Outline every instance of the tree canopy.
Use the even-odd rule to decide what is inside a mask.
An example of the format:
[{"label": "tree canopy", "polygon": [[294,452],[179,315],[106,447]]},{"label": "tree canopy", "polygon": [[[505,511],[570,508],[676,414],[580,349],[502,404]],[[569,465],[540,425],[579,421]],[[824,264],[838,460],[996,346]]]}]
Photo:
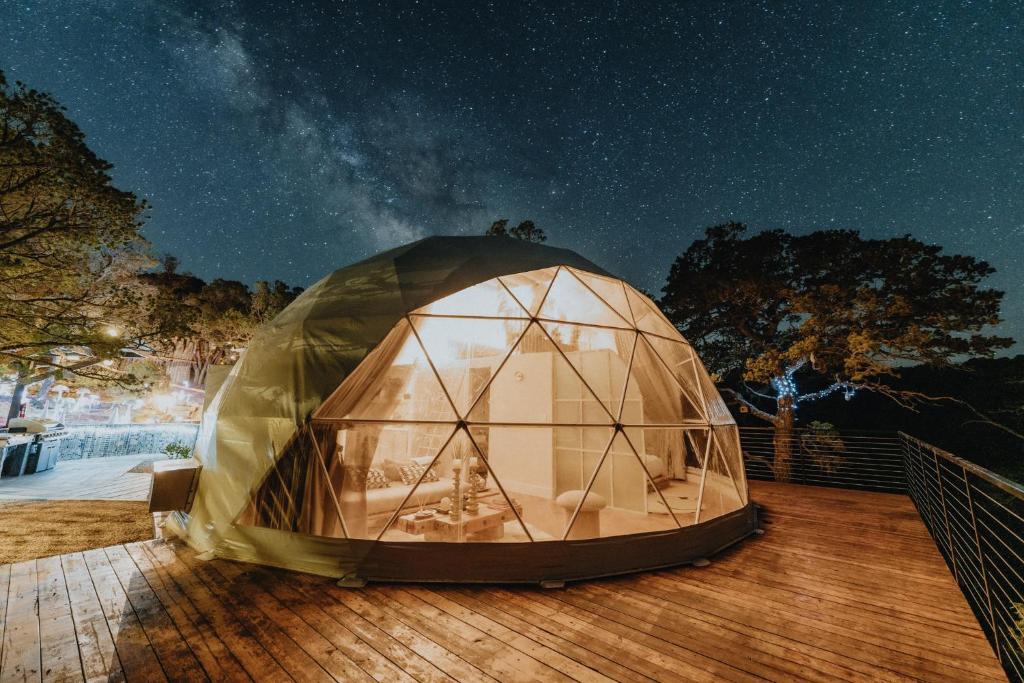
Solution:
[{"label": "tree canopy", "polygon": [[854,230],[825,230],[797,236],[776,229],[748,235],[744,224],[731,223],[707,228],[704,238],[694,242],[672,265],[660,303],[667,316],[695,346],[702,359],[731,387],[727,391],[757,416],[784,430],[791,426],[796,405],[840,391],[872,390],[906,403],[924,396],[893,386],[902,366],[921,363],[941,367],[969,357],[986,357],[1012,344],[1012,340],[986,331],[1000,321],[1001,291],[985,288],[982,283],[994,270],[988,263],[969,256],[945,254],[940,246],[926,244],[907,235],[888,239],[866,239]]},{"label": "tree canopy", "polygon": [[178,273],[178,260],[172,256],[165,256],[161,261],[163,269],[138,276],[154,294],[144,324],[150,331],[147,341],[157,356],[171,365],[172,383],[188,382],[201,387],[210,365],[233,361],[237,350],[246,346],[258,326],[274,317],[303,290],[280,282],[258,281],[252,289],[241,282],[217,278],[208,283],[190,273]]},{"label": "tree canopy", "polygon": [[50,352],[57,347],[84,346],[98,356],[113,356],[133,334],[140,295],[134,275],[148,264],[144,240],[139,233],[146,205],[133,194],[114,187],[109,173],[111,166],[88,147],[83,134],[52,97],[17,83],[10,85],[0,71],[0,288],[0,363],[27,376],[34,366],[61,367],[64,363]]},{"label": "tree canopy", "polygon": [[542,243],[546,241],[547,237],[543,229],[537,227],[532,220],[524,220],[512,228],[508,228],[509,219],[499,219],[494,222],[489,229],[485,232],[485,236],[500,237],[510,237],[530,242]]}]

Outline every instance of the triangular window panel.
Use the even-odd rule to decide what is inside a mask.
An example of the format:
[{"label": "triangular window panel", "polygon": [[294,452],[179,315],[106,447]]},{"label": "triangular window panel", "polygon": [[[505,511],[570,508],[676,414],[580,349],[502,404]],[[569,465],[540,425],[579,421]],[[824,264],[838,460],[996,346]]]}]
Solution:
[{"label": "triangular window panel", "polygon": [[235,523],[336,538],[347,537],[335,493],[336,487],[341,483],[336,461],[332,467],[330,445],[334,437],[334,429],[320,427],[316,428],[302,427],[287,444],[251,497],[249,504],[238,517]]},{"label": "triangular window panel", "polygon": [[627,285],[626,289],[629,305],[637,327],[643,331],[671,338],[676,338],[680,335],[677,329],[668,322],[654,304],[646,297]]},{"label": "triangular window panel", "polygon": [[695,354],[694,363],[701,387],[708,413],[710,422],[715,425],[735,425],[735,421],[732,415],[710,377],[710,375],[699,358]]},{"label": "triangular window panel", "polygon": [[701,406],[690,393],[683,390],[675,378],[661,361],[643,335],[640,335],[634,353],[621,414],[621,422],[625,424],[666,425],[681,425],[705,422]]},{"label": "triangular window panel", "polygon": [[538,315],[541,319],[557,321],[633,329],[633,323],[624,318],[587,287],[570,271],[564,268],[559,270]]},{"label": "triangular window panel", "polygon": [[541,322],[544,328],[593,393],[598,398],[613,417],[618,416],[631,355],[637,334],[632,330],[618,329],[561,323]]},{"label": "triangular window panel", "polygon": [[466,415],[478,397],[488,386],[494,374],[503,363],[529,323],[524,319],[470,318],[454,318],[410,316],[426,355],[431,361],[459,415]]},{"label": "triangular window panel", "polygon": [[558,268],[554,267],[504,276],[498,278],[527,312],[531,316],[535,316],[547,293]]},{"label": "triangular window panel", "polygon": [[521,514],[524,523],[534,541],[562,539],[579,493],[586,488],[614,433],[612,428],[607,426],[565,427],[539,426],[474,425],[471,430],[474,440],[486,454],[487,462],[496,482]]},{"label": "triangular window panel", "polygon": [[[350,538],[376,539],[413,487],[406,479],[409,468],[426,467],[453,437],[454,425],[432,425],[401,423],[355,423],[338,430],[328,466],[338,506]],[[326,507],[330,501],[325,500],[322,504]]]},{"label": "triangular window panel", "polygon": [[396,342],[392,359],[378,358],[381,364],[388,362],[382,373],[363,373],[367,386],[344,417],[348,419],[411,421],[445,421],[454,422],[459,420],[418,339],[410,330],[404,341]]},{"label": "triangular window panel", "polygon": [[614,420],[605,406],[584,383],[579,374],[565,358],[538,323],[531,323],[516,347],[497,371],[492,381],[468,415],[467,420],[472,423],[511,424],[613,424]]},{"label": "triangular window panel", "polygon": [[705,398],[701,387],[698,381],[699,371],[695,363],[695,355],[689,343],[672,341],[653,335],[642,334],[644,341],[651,348],[662,365],[671,373],[689,401],[697,410],[703,419],[707,420],[705,409]]},{"label": "triangular window panel", "polygon": [[626,321],[632,323],[633,319],[626,296],[625,290],[621,281],[606,278],[574,269],[570,271],[581,280],[605,302],[609,305]]},{"label": "triangular window panel", "polygon": [[515,507],[504,494],[500,485],[483,456],[463,429],[459,429],[441,453],[428,464],[408,466],[402,471],[405,478],[403,486],[409,490],[380,538],[386,541],[414,542],[419,541],[450,542],[527,542],[532,540],[521,523],[521,502]]},{"label": "triangular window panel", "polygon": [[417,310],[415,313],[433,315],[487,317],[529,317],[529,314],[499,281],[495,278],[456,292],[434,302]]},{"label": "triangular window panel", "polygon": [[742,507],[743,503],[723,456],[723,452],[717,441],[716,435],[712,433],[710,437],[712,441],[701,497],[700,521],[706,521],[727,514]]},{"label": "triangular window panel", "polygon": [[571,508],[575,517],[565,536],[568,541],[671,530],[678,528],[675,518],[665,505],[655,506],[650,504],[651,499],[660,500],[659,493],[624,434],[620,431],[614,437],[596,472],[590,476],[592,484],[585,496],[582,491],[570,492],[561,498],[561,504]]},{"label": "triangular window panel", "polygon": [[747,503],[747,487],[744,464],[738,429],[732,425],[728,426],[714,426],[713,431],[715,438],[715,444],[721,456],[727,473],[734,483],[741,501]]},{"label": "triangular window panel", "polygon": [[[669,508],[680,524],[688,525],[694,522],[706,449],[706,429],[661,428],[634,428],[626,427],[625,433],[638,453],[659,495],[649,495],[649,509],[663,511]],[[698,438],[701,445],[697,445]]]}]

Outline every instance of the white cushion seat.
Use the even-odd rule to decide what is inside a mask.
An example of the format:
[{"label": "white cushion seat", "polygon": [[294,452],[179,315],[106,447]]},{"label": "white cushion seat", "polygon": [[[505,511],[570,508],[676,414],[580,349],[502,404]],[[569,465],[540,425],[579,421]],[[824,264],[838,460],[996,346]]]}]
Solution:
[{"label": "white cushion seat", "polygon": [[568,523],[578,505],[581,509],[566,538],[567,540],[593,538],[600,537],[600,510],[606,507],[607,503],[604,497],[592,491],[586,494],[581,490],[570,490],[559,495],[556,499],[556,504],[564,510],[564,520]]}]

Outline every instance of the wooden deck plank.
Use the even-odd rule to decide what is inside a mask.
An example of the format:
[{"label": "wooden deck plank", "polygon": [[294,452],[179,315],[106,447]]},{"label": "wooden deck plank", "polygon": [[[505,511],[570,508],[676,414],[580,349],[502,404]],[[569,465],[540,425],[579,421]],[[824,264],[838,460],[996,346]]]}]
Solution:
[{"label": "wooden deck plank", "polygon": [[154,563],[165,571],[191,603],[197,614],[210,622],[212,630],[236,657],[249,676],[258,681],[269,680],[293,680],[290,676],[265,649],[248,627],[226,608],[177,558],[173,551],[162,544],[150,542],[141,546]]},{"label": "wooden deck plank", "polygon": [[60,556],[70,600],[83,672],[87,681],[124,681],[124,674],[111,632],[84,559],[80,552]]},{"label": "wooden deck plank", "polygon": [[0,567],[0,666],[2,666],[5,640],[6,617],[11,571],[11,564]]},{"label": "wooden deck plank", "polygon": [[182,548],[176,548],[178,562],[184,565],[206,588],[223,605],[241,620],[266,650],[289,675],[300,681],[319,681],[342,680],[332,672],[334,662],[320,661],[309,656],[298,641],[289,633],[294,633],[295,624],[291,614],[279,613],[276,620],[268,616],[254,603],[260,596],[237,591],[231,586],[226,585],[220,577],[201,562],[193,557],[191,552],[182,552]]},{"label": "wooden deck plank", "polygon": [[192,651],[199,660],[205,672],[214,680],[252,680],[233,653],[225,645],[207,617],[199,614],[192,603],[182,592],[166,572],[156,566],[141,544],[130,544],[124,548],[140,569]]},{"label": "wooden deck plank", "polygon": [[219,560],[201,562],[181,543],[156,540],[0,567],[0,679],[9,680],[115,680],[166,677],[175,680],[358,680],[435,682],[512,680],[647,681],[653,680],[964,681],[1006,680],[992,650],[907,496],[753,482],[752,498],[764,502],[763,535],[720,554],[705,568],[683,567],[576,584],[555,592],[526,587],[376,585],[356,590],[338,588],[332,579]]},{"label": "wooden deck plank", "polygon": [[40,647],[43,681],[67,682],[84,680],[69,596],[59,556],[36,560],[37,577],[39,588]]},{"label": "wooden deck plank", "polygon": [[[228,589],[254,605],[274,623],[282,627],[294,643],[320,664],[330,675],[340,680],[365,681],[375,680],[347,655],[353,648],[353,642],[344,638],[342,629],[336,629],[323,633],[302,617],[310,617],[316,625],[321,623],[313,614],[313,609],[305,610],[306,604],[296,605],[296,611],[290,608],[250,579],[244,567],[227,563],[208,563],[203,566],[224,580]],[[394,670],[391,675],[397,680],[409,681],[409,677],[399,670]]]},{"label": "wooden deck plank", "polygon": [[165,681],[167,678],[159,659],[113,570],[103,549],[95,549],[82,553],[110,631],[121,664],[128,680]]},{"label": "wooden deck plank", "polygon": [[[346,623],[336,620],[316,602],[311,601],[290,587],[279,574],[258,571],[239,564],[217,563],[214,569],[234,580],[241,577],[259,590],[264,591],[296,614],[319,634],[325,638],[346,657],[374,680],[412,682],[417,680],[366,641]],[[440,680],[437,670],[422,668],[422,672],[435,680]],[[404,653],[388,649],[397,656],[402,657]],[[416,663],[406,660],[415,667]]]},{"label": "wooden deck plank", "polygon": [[41,681],[40,627],[39,616],[38,586],[35,560],[31,560],[11,565],[9,593],[4,634],[3,659],[0,663],[0,682],[5,683],[16,681]]},{"label": "wooden deck plank", "polygon": [[113,546],[105,549],[106,556],[140,624],[164,670],[175,680],[192,681],[206,681],[208,677],[188,644],[170,618],[163,605],[123,546]]}]

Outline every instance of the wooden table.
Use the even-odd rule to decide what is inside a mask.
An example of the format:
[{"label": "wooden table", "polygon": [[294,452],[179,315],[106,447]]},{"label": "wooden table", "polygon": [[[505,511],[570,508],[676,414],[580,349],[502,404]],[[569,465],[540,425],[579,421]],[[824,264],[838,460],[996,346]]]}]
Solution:
[{"label": "wooden table", "polygon": [[417,518],[415,513],[400,516],[396,521],[396,528],[411,535],[423,535],[427,541],[489,541],[501,539],[504,534],[504,524],[516,517],[514,511],[507,507],[496,507],[480,502],[477,514],[470,514],[464,511],[458,521],[453,520],[450,514],[437,513],[427,518]]}]

